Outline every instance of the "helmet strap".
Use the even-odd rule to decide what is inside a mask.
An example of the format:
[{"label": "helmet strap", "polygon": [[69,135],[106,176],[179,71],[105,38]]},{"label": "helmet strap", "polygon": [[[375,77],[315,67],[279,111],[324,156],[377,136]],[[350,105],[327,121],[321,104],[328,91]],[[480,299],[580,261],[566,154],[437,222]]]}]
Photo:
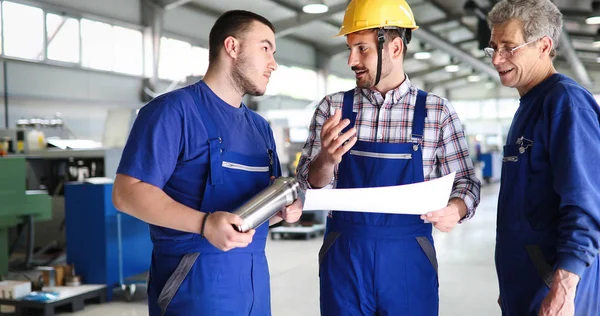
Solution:
[{"label": "helmet strap", "polygon": [[384,32],[383,28],[379,28],[378,31],[377,35],[378,41],[378,51],[377,49],[378,55],[377,70],[375,82],[374,86],[375,86],[379,83],[381,75],[382,65],[382,55],[385,41]]}]

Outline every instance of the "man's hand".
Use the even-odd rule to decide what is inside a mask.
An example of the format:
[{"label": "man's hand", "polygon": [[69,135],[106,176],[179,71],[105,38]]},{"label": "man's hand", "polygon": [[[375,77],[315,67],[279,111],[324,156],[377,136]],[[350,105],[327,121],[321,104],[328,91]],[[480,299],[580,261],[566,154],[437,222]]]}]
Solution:
[{"label": "man's hand", "polygon": [[277,216],[281,218],[286,222],[289,223],[293,223],[297,222],[300,218],[302,214],[303,205],[301,200],[300,199],[296,199],[291,205],[287,206],[276,215]]},{"label": "man's hand", "polygon": [[344,133],[340,134],[344,128],[348,126],[350,123],[349,119],[341,120],[341,110],[336,109],[334,115],[327,119],[323,125],[320,135],[321,141],[321,150],[319,155],[323,162],[323,163],[334,166],[340,163],[343,155],[356,143],[357,138],[353,137],[356,133],[356,129],[353,127]]},{"label": "man's hand", "polygon": [[449,201],[448,206],[437,211],[431,212],[421,215],[421,219],[428,221],[432,223],[434,227],[443,232],[450,232],[457,224],[467,213],[467,209],[465,204],[462,200],[457,198],[454,198]]},{"label": "man's hand", "polygon": [[340,121],[341,117],[341,110],[337,109],[332,117],[326,120],[323,125],[320,133],[321,145],[321,149],[319,153],[311,163],[309,168],[308,181],[313,188],[320,188],[324,187],[330,183],[334,175],[335,166],[341,162],[342,156],[352,148],[357,141],[356,130],[354,127],[342,134],[340,134],[343,129],[349,125],[350,121],[347,119]]},{"label": "man's hand", "polygon": [[210,214],[205,224],[204,233],[205,238],[213,245],[220,250],[227,251],[236,248],[240,248],[247,247],[252,241],[255,230],[253,229],[245,233],[241,233],[235,230],[232,225],[242,225],[243,221],[238,215],[226,212],[222,212],[218,211]]},{"label": "man's hand", "polygon": [[577,287],[580,277],[575,274],[565,270],[560,269],[556,271],[554,276],[552,286],[546,297],[543,301],[540,308],[539,316],[573,316],[575,311],[574,301]]}]

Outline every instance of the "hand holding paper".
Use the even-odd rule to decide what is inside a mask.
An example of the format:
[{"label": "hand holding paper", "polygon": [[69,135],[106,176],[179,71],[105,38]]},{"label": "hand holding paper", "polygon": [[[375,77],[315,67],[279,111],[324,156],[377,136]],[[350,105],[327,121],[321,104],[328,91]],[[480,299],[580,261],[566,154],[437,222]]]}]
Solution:
[{"label": "hand holding paper", "polygon": [[431,211],[439,210],[447,206],[455,178],[454,172],[441,178],[414,184],[372,188],[307,190],[303,210],[318,210],[327,211],[331,210],[378,213],[405,214],[421,215]]}]

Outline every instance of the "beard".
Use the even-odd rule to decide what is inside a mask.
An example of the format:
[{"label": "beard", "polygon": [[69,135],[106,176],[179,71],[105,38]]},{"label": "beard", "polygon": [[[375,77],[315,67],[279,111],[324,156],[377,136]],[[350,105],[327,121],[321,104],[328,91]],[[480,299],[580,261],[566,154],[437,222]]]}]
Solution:
[{"label": "beard", "polygon": [[232,75],[233,81],[239,91],[240,91],[244,94],[248,94],[254,96],[261,96],[266,92],[253,82],[247,74],[250,73],[255,73],[258,71],[252,66],[251,66],[247,59],[246,55],[243,51],[233,66]]},{"label": "beard", "polygon": [[[352,71],[366,71],[364,76],[360,79],[356,79],[356,84],[358,88],[364,89],[368,89],[374,87],[376,83],[375,82],[376,78],[377,66],[376,65],[373,71],[372,71],[364,67],[355,67],[357,66],[351,68]],[[385,50],[384,49],[383,54],[382,61],[382,68],[381,72],[380,81],[386,78],[392,71],[392,64],[390,59]]]}]

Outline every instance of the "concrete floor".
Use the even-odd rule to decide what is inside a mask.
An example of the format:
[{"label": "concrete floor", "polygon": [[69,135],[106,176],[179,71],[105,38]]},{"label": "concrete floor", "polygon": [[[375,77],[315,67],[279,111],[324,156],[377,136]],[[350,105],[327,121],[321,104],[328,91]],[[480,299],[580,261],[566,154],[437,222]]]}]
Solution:
[{"label": "concrete floor", "polygon": [[[440,316],[466,316],[477,315],[496,316],[501,314],[496,302],[498,293],[493,257],[494,251],[496,200],[498,192],[498,184],[483,187],[481,203],[474,219],[459,226],[452,233],[442,233],[438,231],[434,232],[439,264],[440,296]],[[322,241],[318,238],[307,241],[300,240],[294,241],[269,241],[267,245],[267,254],[269,259],[272,284],[272,308],[273,316],[304,316],[319,315],[319,298],[317,256]],[[59,314],[63,315],[90,316],[137,316],[148,315],[144,292],[146,288],[139,288],[132,302],[126,302],[117,296],[113,302],[100,305],[88,305],[83,311],[73,314]]]}]

